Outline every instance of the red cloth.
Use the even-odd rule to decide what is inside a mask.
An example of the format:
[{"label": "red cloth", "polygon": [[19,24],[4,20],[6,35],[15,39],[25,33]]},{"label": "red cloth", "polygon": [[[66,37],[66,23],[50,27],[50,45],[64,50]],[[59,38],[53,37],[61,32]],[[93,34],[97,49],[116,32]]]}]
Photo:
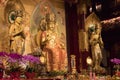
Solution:
[{"label": "red cloth", "polygon": [[20,72],[11,72],[10,75],[10,80],[14,79],[15,80],[20,80]]},{"label": "red cloth", "polygon": [[118,71],[117,70],[116,75],[120,77],[120,71]]},{"label": "red cloth", "polygon": [[35,72],[25,72],[25,75],[27,79],[31,79],[35,78]]}]

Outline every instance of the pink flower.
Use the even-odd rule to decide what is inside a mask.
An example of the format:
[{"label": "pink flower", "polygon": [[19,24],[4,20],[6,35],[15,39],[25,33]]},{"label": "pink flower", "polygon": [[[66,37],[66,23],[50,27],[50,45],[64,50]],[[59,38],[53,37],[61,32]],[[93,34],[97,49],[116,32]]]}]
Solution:
[{"label": "pink flower", "polygon": [[115,64],[120,64],[120,59],[114,58],[115,59],[111,59],[110,61]]},{"label": "pink flower", "polygon": [[24,57],[23,55],[23,60],[28,61],[30,62],[39,64],[40,63],[40,59],[39,58],[32,55],[25,55]]}]

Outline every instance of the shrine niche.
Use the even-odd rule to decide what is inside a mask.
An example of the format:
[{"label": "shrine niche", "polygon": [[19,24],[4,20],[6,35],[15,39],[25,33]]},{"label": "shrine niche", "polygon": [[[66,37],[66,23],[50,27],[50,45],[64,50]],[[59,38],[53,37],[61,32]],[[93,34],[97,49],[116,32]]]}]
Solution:
[{"label": "shrine niche", "polygon": [[94,69],[96,73],[100,73],[101,71],[104,72],[105,72],[105,69],[100,66],[101,63],[103,59],[103,55],[104,45],[101,35],[102,27],[99,19],[95,13],[91,13],[87,18],[86,20],[85,29],[87,33],[88,39],[87,37],[89,46],[89,51],[92,55],[93,65],[92,63],[93,69],[93,71]]},{"label": "shrine niche", "polygon": [[[31,33],[33,34],[35,41],[36,48],[42,49],[41,50],[41,51],[46,54],[44,54],[47,60],[48,67],[47,65],[48,72],[49,71],[62,71],[66,70],[67,64],[66,66],[67,62],[67,58],[66,47],[65,48],[66,44],[65,45],[66,41],[65,28],[65,24],[64,20],[65,22],[64,16],[62,12],[63,11],[56,11],[54,6],[49,2],[44,1],[38,4],[33,12],[31,19]],[[60,16],[62,17],[59,17]]]},{"label": "shrine niche", "polygon": [[26,0],[5,0],[7,1],[3,1],[3,3],[0,3],[0,11],[1,9],[0,18],[0,37],[3,37],[1,38],[0,39],[0,52],[15,53],[17,53],[21,55],[35,55],[39,56],[43,55],[46,60],[47,67],[47,71],[67,71],[68,68],[67,63],[68,65],[67,57],[66,30],[65,22],[65,18],[64,1],[59,1],[51,0],[53,1],[45,0],[30,0],[32,1]]}]

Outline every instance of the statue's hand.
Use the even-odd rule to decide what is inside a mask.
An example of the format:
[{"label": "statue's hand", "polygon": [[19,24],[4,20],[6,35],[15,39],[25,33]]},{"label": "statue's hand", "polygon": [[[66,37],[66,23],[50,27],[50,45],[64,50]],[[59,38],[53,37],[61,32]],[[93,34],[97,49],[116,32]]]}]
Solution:
[{"label": "statue's hand", "polygon": [[104,44],[101,44],[101,48],[103,49],[104,48]]}]

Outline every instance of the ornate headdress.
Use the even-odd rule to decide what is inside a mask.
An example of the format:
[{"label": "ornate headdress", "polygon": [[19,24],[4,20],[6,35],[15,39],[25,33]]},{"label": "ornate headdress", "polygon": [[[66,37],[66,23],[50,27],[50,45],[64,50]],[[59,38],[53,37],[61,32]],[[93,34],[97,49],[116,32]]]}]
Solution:
[{"label": "ornate headdress", "polygon": [[47,13],[46,16],[46,20],[49,24],[49,22],[54,22],[55,24],[56,20],[56,17],[54,13]]}]

